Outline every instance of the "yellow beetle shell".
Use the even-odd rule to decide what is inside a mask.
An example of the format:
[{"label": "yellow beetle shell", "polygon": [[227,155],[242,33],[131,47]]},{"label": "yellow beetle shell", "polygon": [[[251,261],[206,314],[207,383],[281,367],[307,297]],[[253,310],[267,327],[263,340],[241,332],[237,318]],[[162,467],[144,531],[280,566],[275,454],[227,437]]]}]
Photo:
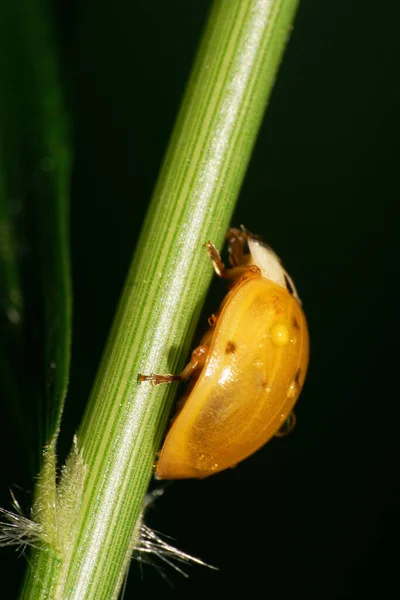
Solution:
[{"label": "yellow beetle shell", "polygon": [[205,364],[181,411],[173,423],[162,448],[156,468],[156,476],[161,479],[203,478],[237,464],[260,448],[276,433],[290,413],[299,395],[304,382],[309,358],[309,341],[307,323],[301,307],[292,290],[277,284],[261,275],[252,273],[247,277],[241,278],[224,300],[213,331]]}]

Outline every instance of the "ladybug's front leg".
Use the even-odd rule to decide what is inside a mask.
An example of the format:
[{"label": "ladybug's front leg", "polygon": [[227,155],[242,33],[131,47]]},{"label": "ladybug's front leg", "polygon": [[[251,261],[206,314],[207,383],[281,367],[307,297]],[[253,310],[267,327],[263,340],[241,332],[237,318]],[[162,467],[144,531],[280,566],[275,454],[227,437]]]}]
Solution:
[{"label": "ladybug's front leg", "polygon": [[230,228],[227,232],[226,237],[228,245],[229,260],[232,267],[241,266],[247,264],[249,255],[245,256],[245,247],[248,253],[248,235],[247,230],[234,228]]},{"label": "ladybug's front leg", "polygon": [[258,266],[252,265],[240,265],[227,269],[225,266],[217,249],[212,242],[208,241],[206,244],[207,249],[215,271],[218,276],[224,279],[236,279],[244,275],[250,274],[255,275],[260,275],[260,270]]},{"label": "ladybug's front leg", "polygon": [[195,374],[200,372],[204,365],[210,347],[205,345],[200,345],[193,350],[190,362],[186,366],[179,374],[175,375],[170,374],[162,375],[157,374],[145,375],[139,375],[140,382],[147,381],[151,381],[153,385],[158,385],[164,383],[170,383],[176,381],[186,381]]},{"label": "ladybug's front leg", "polygon": [[[248,242],[249,234],[242,225],[242,229],[231,228],[227,231],[226,236],[230,264],[232,268],[245,266],[249,264],[249,255]],[[216,271],[221,277],[220,273],[226,271],[225,267],[222,262],[218,253],[214,247],[211,249],[212,244],[209,242],[209,252]],[[232,277],[236,276],[237,271],[234,271]]]}]

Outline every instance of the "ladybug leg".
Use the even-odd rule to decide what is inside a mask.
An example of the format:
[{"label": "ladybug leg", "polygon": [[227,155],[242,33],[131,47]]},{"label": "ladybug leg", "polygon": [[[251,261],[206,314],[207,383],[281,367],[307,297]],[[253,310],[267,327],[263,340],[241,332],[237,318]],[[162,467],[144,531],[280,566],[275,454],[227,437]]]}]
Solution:
[{"label": "ladybug leg", "polygon": [[208,241],[205,245],[208,251],[209,257],[212,262],[214,269],[216,273],[219,277],[225,277],[227,270],[225,266],[217,249],[212,242]]},{"label": "ladybug leg", "polygon": [[240,229],[234,228],[230,228],[227,233],[226,237],[228,244],[229,261],[232,267],[243,265],[247,262],[246,259],[244,250],[247,244],[248,237],[247,232]]},{"label": "ladybug leg", "polygon": [[209,350],[209,346],[203,345],[199,345],[193,350],[190,361],[179,375],[182,381],[186,381],[198,371],[202,369],[205,363]]},{"label": "ladybug leg", "polygon": [[147,381],[151,381],[154,386],[164,383],[170,383],[174,381],[182,381],[180,375],[176,375],[168,374],[164,375],[156,374],[147,375],[139,374],[139,381],[142,382]]},{"label": "ladybug leg", "polygon": [[275,437],[284,437],[289,434],[293,431],[296,425],[296,420],[297,422],[296,416],[294,412],[291,412],[277,432],[275,433]]},{"label": "ladybug leg", "polygon": [[217,316],[215,314],[211,314],[209,318],[208,317],[208,322],[209,326],[213,328],[216,325],[217,321]]},{"label": "ladybug leg", "polygon": [[175,375],[168,374],[164,375],[155,374],[147,375],[139,375],[139,382],[147,381],[151,381],[154,386],[164,383],[170,383],[176,381],[186,381],[196,373],[200,371],[203,367],[210,347],[205,345],[200,345],[193,350],[190,362],[186,366],[179,374]]},{"label": "ladybug leg", "polygon": [[247,275],[251,273],[259,275],[260,274],[260,270],[257,266],[253,265],[249,265],[235,266],[231,268],[227,269],[224,264],[222,260],[218,251],[212,242],[208,241],[206,244],[207,249],[215,271],[218,276],[224,279],[236,279],[243,275]]}]

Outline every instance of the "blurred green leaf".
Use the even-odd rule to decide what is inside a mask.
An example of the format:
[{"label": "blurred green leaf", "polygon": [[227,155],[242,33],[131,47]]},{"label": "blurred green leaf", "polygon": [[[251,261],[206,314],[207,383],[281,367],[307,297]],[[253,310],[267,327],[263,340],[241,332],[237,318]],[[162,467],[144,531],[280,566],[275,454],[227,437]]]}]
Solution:
[{"label": "blurred green leaf", "polygon": [[[0,361],[3,375],[0,382],[0,389],[5,410],[9,410],[18,443],[25,446],[25,455],[30,457],[30,467],[36,473],[41,449],[58,431],[68,380],[71,331],[71,291],[68,228],[69,213],[70,147],[67,120],[53,41],[49,24],[51,17],[47,5],[41,0],[20,0],[0,4]],[[32,458],[32,448],[38,449]]]}]

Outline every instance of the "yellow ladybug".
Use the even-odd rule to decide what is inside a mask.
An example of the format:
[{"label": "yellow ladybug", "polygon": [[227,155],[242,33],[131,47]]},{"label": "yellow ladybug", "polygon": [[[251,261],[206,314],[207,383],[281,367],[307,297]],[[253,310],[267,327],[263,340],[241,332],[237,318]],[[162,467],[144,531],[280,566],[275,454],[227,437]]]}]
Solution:
[{"label": "yellow ladybug", "polygon": [[156,468],[156,476],[161,479],[203,478],[235,465],[256,451],[278,432],[290,414],[303,386],[309,359],[309,337],[306,319],[294,284],[275,252],[259,238],[243,229],[229,229],[227,236],[231,269],[226,269],[217,250],[210,241],[206,245],[215,270],[218,276],[234,281],[216,314],[209,319],[210,328],[192,354],[191,361],[179,375],[140,375],[141,381],[149,380],[156,384],[192,379],[191,384],[178,405],[178,411],[160,453]]}]

